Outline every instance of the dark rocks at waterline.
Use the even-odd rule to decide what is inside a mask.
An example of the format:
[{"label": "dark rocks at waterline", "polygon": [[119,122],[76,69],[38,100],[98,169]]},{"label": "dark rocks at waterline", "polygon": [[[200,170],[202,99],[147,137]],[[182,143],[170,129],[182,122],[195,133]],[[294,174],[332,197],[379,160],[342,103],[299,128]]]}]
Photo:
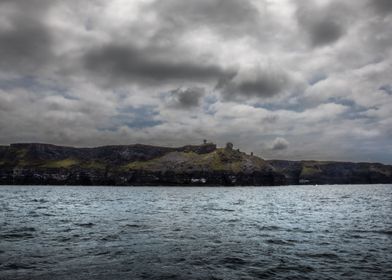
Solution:
[{"label": "dark rocks at waterline", "polygon": [[157,172],[142,171],[112,172],[108,172],[104,170],[90,170],[74,168],[66,169],[49,169],[45,170],[39,169],[29,169],[25,168],[16,170],[0,170],[0,184],[7,185],[104,185],[127,186],[132,186],[177,185],[182,186],[186,185],[231,186],[238,185],[248,186],[255,185],[266,186],[281,185],[285,183],[284,175],[274,172],[255,172],[250,174],[242,173],[216,172],[205,172],[177,173],[173,171]]}]

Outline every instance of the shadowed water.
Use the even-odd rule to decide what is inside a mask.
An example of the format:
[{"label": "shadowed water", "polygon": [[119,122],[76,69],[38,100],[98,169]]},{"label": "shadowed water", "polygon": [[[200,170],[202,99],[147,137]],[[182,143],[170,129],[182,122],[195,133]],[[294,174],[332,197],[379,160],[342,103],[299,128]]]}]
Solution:
[{"label": "shadowed water", "polygon": [[158,187],[88,187],[0,186],[0,279],[392,279],[392,185],[357,186],[311,186],[214,188]]}]

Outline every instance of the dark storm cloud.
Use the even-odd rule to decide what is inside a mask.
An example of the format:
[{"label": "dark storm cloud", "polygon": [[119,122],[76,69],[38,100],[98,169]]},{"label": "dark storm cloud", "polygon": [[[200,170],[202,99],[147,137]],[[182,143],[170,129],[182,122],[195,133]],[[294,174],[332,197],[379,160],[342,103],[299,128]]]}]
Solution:
[{"label": "dark storm cloud", "polygon": [[174,107],[180,109],[188,109],[194,107],[198,107],[201,103],[203,97],[204,97],[205,93],[205,89],[200,87],[192,87],[190,88],[184,88],[186,89],[181,88],[173,90],[169,92],[168,100],[169,106]]},{"label": "dark storm cloud", "polygon": [[88,71],[97,75],[104,79],[109,79],[109,83],[126,82],[163,82],[181,80],[193,81],[208,80],[216,80],[227,75],[230,75],[231,71],[227,71],[216,65],[212,65],[207,63],[197,63],[185,60],[178,60],[176,56],[172,53],[165,56],[160,52],[156,50],[138,49],[131,46],[108,45],[101,48],[94,49],[86,54],[84,58],[84,66]]},{"label": "dark storm cloud", "polygon": [[266,69],[260,72],[256,70],[249,73],[236,75],[230,80],[221,81],[216,88],[216,89],[220,91],[223,97],[229,100],[234,100],[253,97],[260,98],[271,97],[280,93],[287,89],[290,83],[290,80],[287,74],[281,71],[277,71],[270,69]]},{"label": "dark storm cloud", "polygon": [[49,61],[52,54],[51,48],[52,40],[50,30],[42,20],[50,6],[49,1],[39,1],[35,0],[27,1],[0,1],[0,10],[2,8],[3,24],[0,28],[0,67],[7,67],[9,71],[16,70],[24,72],[34,70]]},{"label": "dark storm cloud", "polygon": [[51,52],[50,48],[51,40],[50,36],[46,28],[39,24],[28,22],[14,22],[13,30],[0,31],[0,61],[1,65],[10,67],[11,69],[15,67],[22,68],[27,68],[31,70],[35,67],[47,61]]},{"label": "dark storm cloud", "polygon": [[239,84],[238,87],[239,91],[245,95],[254,96],[271,96],[276,94],[280,92],[283,88],[285,84],[285,81],[280,79],[271,79],[268,77],[261,77],[261,79],[254,81],[245,81]]},{"label": "dark storm cloud", "polygon": [[243,36],[248,35],[253,32],[257,32],[257,27],[260,16],[255,6],[248,0],[243,1],[231,0],[203,0],[193,1],[171,0],[165,1],[156,1],[150,8],[155,10],[160,19],[163,30],[168,29],[174,30],[189,29],[195,29],[201,27],[208,27],[226,36]]},{"label": "dark storm cloud", "polygon": [[320,7],[316,6],[313,2],[305,1],[298,4],[297,19],[301,27],[306,33],[312,46],[317,47],[332,44],[339,40],[344,35],[346,31],[347,12],[347,8],[342,4],[336,3],[332,3],[326,6]]},{"label": "dark storm cloud", "polygon": [[344,30],[340,24],[331,20],[327,20],[323,21],[317,22],[310,26],[309,30],[311,38],[311,41],[314,46],[320,46],[335,42],[336,41],[343,35],[344,31]]},{"label": "dark storm cloud", "polygon": [[392,13],[392,1],[390,0],[369,0],[369,3],[378,13],[382,14],[386,15],[384,14]]}]

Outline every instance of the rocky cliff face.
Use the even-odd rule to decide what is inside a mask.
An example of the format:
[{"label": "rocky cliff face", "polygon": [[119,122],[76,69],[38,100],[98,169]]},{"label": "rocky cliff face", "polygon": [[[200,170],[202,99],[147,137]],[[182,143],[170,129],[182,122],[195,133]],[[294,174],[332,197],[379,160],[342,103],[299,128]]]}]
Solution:
[{"label": "rocky cliff face", "polygon": [[12,144],[8,146],[0,146],[0,184],[40,184],[63,185],[274,185],[297,184],[341,184],[372,183],[392,183],[392,166],[368,163],[347,163],[303,161],[265,161],[258,157],[227,148],[217,148],[215,144],[192,145],[175,148],[140,145],[108,146],[92,148],[80,148],[66,147],[44,144],[28,143],[30,144]]},{"label": "rocky cliff face", "polygon": [[273,160],[268,162],[276,171],[284,175],[287,184],[365,184],[388,183],[392,183],[392,166],[378,163],[362,163],[340,162],[312,161],[291,161]]}]

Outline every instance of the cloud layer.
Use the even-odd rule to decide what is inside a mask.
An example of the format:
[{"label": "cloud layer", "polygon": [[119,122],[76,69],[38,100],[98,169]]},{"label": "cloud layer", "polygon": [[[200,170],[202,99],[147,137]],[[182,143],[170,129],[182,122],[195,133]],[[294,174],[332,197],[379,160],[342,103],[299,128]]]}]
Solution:
[{"label": "cloud layer", "polygon": [[270,158],[376,161],[392,163],[392,82],[391,78],[392,68],[392,6],[390,0],[336,0],[298,1],[214,0],[187,1],[175,0],[101,1],[0,0],[0,144],[30,141],[82,146],[137,143],[179,145],[210,140],[222,145],[231,141],[242,150]]}]

